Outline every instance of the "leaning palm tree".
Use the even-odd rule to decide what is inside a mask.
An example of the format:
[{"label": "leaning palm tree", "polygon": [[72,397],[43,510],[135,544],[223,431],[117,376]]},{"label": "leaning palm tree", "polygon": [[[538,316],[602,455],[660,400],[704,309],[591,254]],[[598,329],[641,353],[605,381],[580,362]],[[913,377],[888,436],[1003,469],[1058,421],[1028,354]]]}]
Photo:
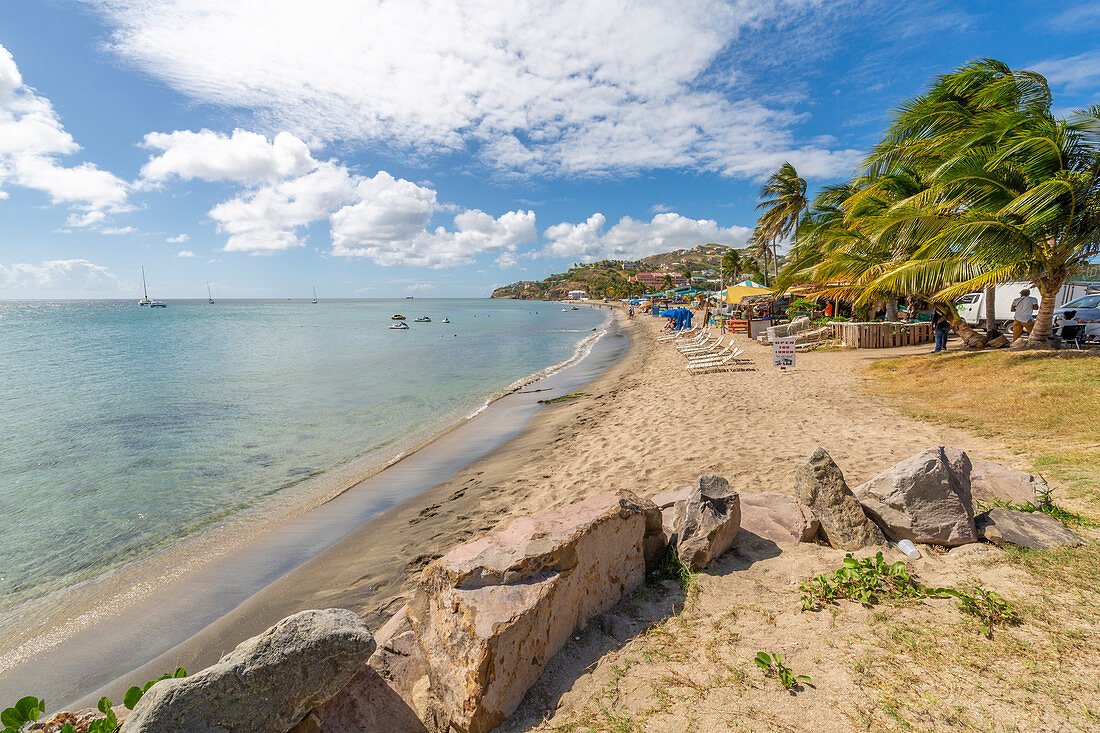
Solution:
[{"label": "leaning palm tree", "polygon": [[763,200],[756,206],[756,210],[763,212],[758,219],[753,237],[758,240],[757,247],[766,249],[770,243],[776,278],[778,278],[778,257],[777,246],[779,242],[791,236],[795,231],[808,205],[806,181],[798,176],[796,169],[790,162],[784,162],[777,171],[770,176],[762,187],[760,195]]}]

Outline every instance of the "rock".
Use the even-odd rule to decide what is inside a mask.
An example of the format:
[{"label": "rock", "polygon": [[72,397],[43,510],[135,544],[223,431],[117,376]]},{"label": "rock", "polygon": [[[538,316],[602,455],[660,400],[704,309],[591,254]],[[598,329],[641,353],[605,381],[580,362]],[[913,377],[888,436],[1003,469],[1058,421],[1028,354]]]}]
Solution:
[{"label": "rock", "polygon": [[971,485],[973,499],[988,501],[994,499],[1003,499],[1018,503],[1030,502],[1037,505],[1040,494],[1047,492],[1047,484],[1039,477],[986,460],[972,458]]},{"label": "rock", "polygon": [[859,502],[847,485],[839,468],[823,448],[819,447],[795,471],[795,489],[798,500],[810,509],[820,522],[820,535],[834,548],[846,550],[856,550],[862,547],[885,546],[886,541],[881,530],[866,515]]},{"label": "rock", "polygon": [[611,608],[622,595],[640,586],[644,580],[643,541],[648,527],[653,527],[654,504],[625,491],[598,495],[556,510],[514,520],[504,529],[455,548],[425,568],[409,606],[408,617],[426,653],[432,688],[440,697],[449,725],[467,733],[483,733],[500,724],[519,704],[529,687],[539,678],[552,656],[593,616]]},{"label": "rock", "polygon": [[415,706],[415,685],[428,674],[426,658],[418,640],[407,619],[407,608],[403,606],[374,636],[376,647],[368,662],[343,689],[310,713],[291,733],[339,733],[352,730],[367,733],[383,733],[394,730],[422,732],[426,729]]},{"label": "rock", "polygon": [[643,554],[647,573],[656,570],[663,558],[668,543],[668,539],[664,531],[664,520],[662,511],[653,502],[643,502],[645,511],[646,530],[643,539]]},{"label": "rock", "polygon": [[650,499],[661,512],[663,533],[666,539],[666,543],[671,542],[674,535],[675,509],[676,502],[686,499],[691,493],[693,486],[688,486],[682,489],[664,492],[655,495]]},{"label": "rock", "polygon": [[868,515],[880,525],[891,540],[908,539],[915,543],[924,543],[950,547],[978,541],[974,522],[970,482],[971,462],[962,450],[940,446],[927,449],[916,455],[897,464],[854,490]]},{"label": "rock", "polygon": [[994,348],[1002,348],[1009,345],[1009,339],[1004,334],[1000,334],[987,342],[987,347]]},{"label": "rock", "polygon": [[996,507],[976,516],[975,521],[978,531],[982,538],[998,546],[1009,544],[1032,549],[1049,549],[1068,546],[1078,546],[1084,544],[1084,540],[1053,517],[1039,512],[1023,512],[1000,507]]},{"label": "rock", "polygon": [[767,492],[756,494],[740,493],[741,529],[773,541],[778,544],[808,542],[812,542],[820,530],[820,522],[809,509],[793,497],[776,493]]},{"label": "rock", "polygon": [[147,733],[184,730],[193,733],[225,733],[229,731],[286,731],[299,722],[310,710],[321,705],[344,687],[363,669],[376,646],[367,626],[353,612],[344,609],[306,610],[284,619],[260,635],[247,640],[215,664],[189,677],[158,682],[140,699],[126,724],[126,733]]},{"label": "rock", "polygon": [[105,716],[97,708],[87,708],[76,711],[64,711],[56,713],[44,721],[38,722],[31,726],[31,731],[40,731],[44,733],[59,733],[66,724],[71,724],[78,733],[87,733],[90,723]]},{"label": "rock", "polygon": [[622,616],[612,613],[608,613],[598,617],[601,630],[609,636],[620,642],[624,642],[634,636],[634,628],[630,621]]},{"label": "rock", "polygon": [[686,497],[676,502],[673,528],[675,545],[679,559],[694,570],[702,569],[714,559],[727,551],[733,543],[740,528],[741,511],[738,493],[732,489],[726,479],[715,475],[706,475],[699,478]]}]

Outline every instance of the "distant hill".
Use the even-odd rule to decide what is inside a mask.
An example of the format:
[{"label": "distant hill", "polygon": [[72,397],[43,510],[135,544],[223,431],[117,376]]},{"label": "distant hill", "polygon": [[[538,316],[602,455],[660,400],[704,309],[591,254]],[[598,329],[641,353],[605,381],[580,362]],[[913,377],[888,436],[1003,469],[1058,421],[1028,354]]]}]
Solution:
[{"label": "distant hill", "polygon": [[636,261],[606,260],[589,264],[577,264],[565,273],[553,274],[541,281],[521,281],[497,288],[490,297],[497,298],[552,300],[565,299],[570,290],[584,290],[592,297],[614,297],[617,291],[625,292],[629,277],[639,272],[661,272],[680,273],[689,269],[693,274],[712,280],[718,280],[720,276],[722,256],[732,247],[718,244],[703,244],[690,249],[683,249],[649,256]]}]

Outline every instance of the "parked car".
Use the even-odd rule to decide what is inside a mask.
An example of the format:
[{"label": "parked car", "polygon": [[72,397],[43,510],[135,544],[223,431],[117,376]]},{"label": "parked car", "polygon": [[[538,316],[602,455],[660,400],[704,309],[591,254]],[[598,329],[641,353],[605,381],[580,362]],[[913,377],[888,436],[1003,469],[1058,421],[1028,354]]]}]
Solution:
[{"label": "parked car", "polygon": [[1055,310],[1054,319],[1056,333],[1062,333],[1065,327],[1080,326],[1077,332],[1078,341],[1084,341],[1094,339],[1100,341],[1100,292],[1078,298]]}]

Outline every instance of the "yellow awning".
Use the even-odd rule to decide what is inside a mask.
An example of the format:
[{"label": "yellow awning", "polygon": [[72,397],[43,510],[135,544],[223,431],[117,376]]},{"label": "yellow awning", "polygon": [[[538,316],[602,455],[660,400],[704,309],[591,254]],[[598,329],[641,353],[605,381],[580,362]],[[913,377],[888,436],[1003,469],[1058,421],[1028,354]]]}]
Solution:
[{"label": "yellow awning", "polygon": [[731,286],[726,288],[726,293],[725,302],[729,304],[738,304],[743,297],[754,295],[761,295],[769,292],[769,288],[760,287],[756,287],[737,285],[739,286]]}]

